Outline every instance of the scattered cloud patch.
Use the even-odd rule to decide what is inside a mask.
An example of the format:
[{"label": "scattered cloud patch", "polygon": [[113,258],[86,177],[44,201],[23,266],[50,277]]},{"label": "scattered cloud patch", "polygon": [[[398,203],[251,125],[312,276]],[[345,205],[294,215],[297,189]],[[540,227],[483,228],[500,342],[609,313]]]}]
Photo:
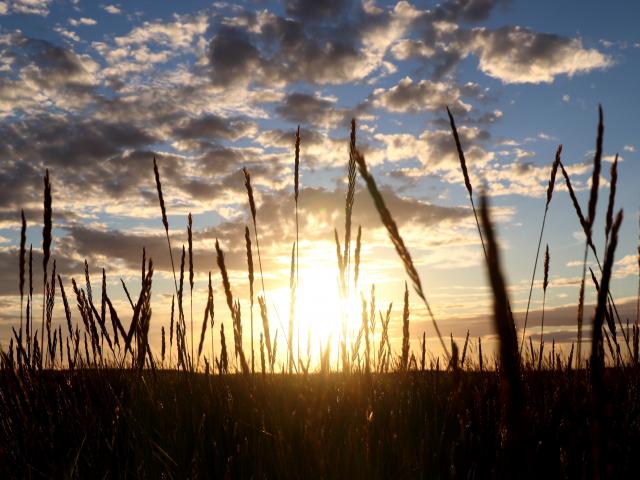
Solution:
[{"label": "scattered cloud patch", "polygon": [[122,13],[122,12],[121,8],[115,5],[105,5],[101,7],[108,13],[113,15],[117,15]]},{"label": "scattered cloud patch", "polygon": [[422,80],[416,83],[409,77],[405,77],[396,85],[386,90],[382,88],[376,89],[373,93],[374,105],[391,112],[412,113],[418,113],[426,111],[436,111],[443,112],[448,104],[455,114],[466,113],[471,110],[471,106],[461,100],[462,93],[458,88],[444,82],[434,82],[427,80]]},{"label": "scattered cloud patch", "polygon": [[557,35],[540,33],[521,27],[504,27],[494,31],[483,28],[474,29],[471,34],[472,50],[479,56],[479,69],[488,75],[501,80],[505,83],[550,83],[559,75],[572,76],[594,70],[607,68],[613,65],[613,59],[595,49],[585,48],[580,38],[568,38]]},{"label": "scattered cloud patch", "polygon": [[97,24],[97,22],[95,19],[84,17],[82,17],[78,19],[70,19],[69,22],[72,26],[93,26]]}]

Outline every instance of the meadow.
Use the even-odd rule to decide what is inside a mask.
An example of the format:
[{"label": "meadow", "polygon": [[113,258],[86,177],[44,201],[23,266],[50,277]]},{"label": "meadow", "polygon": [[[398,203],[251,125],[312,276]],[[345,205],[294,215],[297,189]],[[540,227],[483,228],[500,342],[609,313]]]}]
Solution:
[{"label": "meadow", "polygon": [[[481,338],[466,338],[462,345],[441,331],[411,255],[356,142],[356,122],[352,122],[346,176],[344,237],[334,230],[337,288],[345,304],[359,288],[361,229],[351,223],[358,175],[363,180],[408,277],[401,317],[403,336],[399,350],[389,341],[390,310],[376,312],[375,293],[362,295],[358,335],[347,334],[347,308],[339,319],[344,328],[335,353],[328,341],[315,364],[295,339],[299,238],[291,248],[289,328],[274,329],[264,289],[257,208],[249,170],[243,168],[251,226],[245,229],[250,315],[234,296],[221,243],[215,245],[219,277],[209,278],[206,309],[195,325],[188,303],[194,287],[191,214],[188,219],[188,243],[174,259],[159,163],[149,158],[150,173],[155,179],[175,291],[169,324],[163,325],[160,354],[150,348],[149,330],[152,323],[153,259],[142,256],[139,291],[121,282],[131,309],[117,311],[106,291],[106,273],[103,269],[101,289],[92,286],[86,261],[84,282],[66,281],[58,274],[52,257],[53,203],[50,173],[45,172],[42,253],[43,279],[33,278],[33,251],[26,246],[26,221],[23,212],[17,288],[21,300],[20,323],[2,346],[0,376],[0,477],[6,478],[433,478],[629,478],[640,469],[640,376],[638,319],[620,317],[610,284],[623,211],[615,212],[617,159],[611,164],[603,249],[598,251],[593,230],[600,188],[604,126],[600,109],[588,205],[584,211],[573,190],[559,147],[551,166],[537,250],[532,256],[531,300],[538,264],[542,263],[542,287],[545,300],[549,273],[549,249],[540,257],[546,220],[559,174],[567,186],[584,238],[584,259],[576,312],[577,340],[568,353],[556,350],[555,342],[527,335],[528,303],[523,330],[516,330],[487,192],[474,192],[454,118],[448,113],[462,175],[476,223],[493,297],[492,325],[500,343],[495,355],[483,353]],[[417,351],[410,349],[409,328],[412,308],[425,309],[443,350],[441,355],[427,354],[425,335]],[[214,323],[213,280],[222,282],[224,303],[231,321]],[[297,238],[300,130],[294,144],[294,195]],[[598,292],[595,310],[584,307],[587,287]],[[220,328],[220,345],[205,348],[214,328]],[[52,318],[56,301],[64,305],[64,319]],[[409,288],[413,288],[421,304],[409,305]],[[599,269],[587,269],[587,254],[592,254]],[[43,302],[33,300],[42,279]],[[586,321],[592,338],[582,336]]]}]

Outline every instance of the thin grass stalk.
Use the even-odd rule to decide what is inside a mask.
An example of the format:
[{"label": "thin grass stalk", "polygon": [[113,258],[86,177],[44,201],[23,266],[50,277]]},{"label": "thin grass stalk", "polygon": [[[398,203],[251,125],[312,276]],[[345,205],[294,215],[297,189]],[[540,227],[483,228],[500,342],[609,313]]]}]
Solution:
[{"label": "thin grass stalk", "polygon": [[164,367],[165,356],[166,350],[166,344],[165,329],[164,324],[161,328],[161,364],[163,369]]},{"label": "thin grass stalk", "polygon": [[50,282],[48,282],[46,292],[46,319],[47,341],[47,352],[49,355],[46,360],[51,362],[50,365],[52,369],[54,366],[55,358],[53,352],[51,342],[51,327],[53,312],[55,301],[55,295],[56,261],[54,258],[52,273]]},{"label": "thin grass stalk", "polygon": [[579,293],[577,316],[577,324],[578,330],[577,335],[576,368],[580,368],[581,360],[582,328],[583,320],[584,294],[586,271],[586,263],[589,245],[595,253],[595,249],[591,237],[591,230],[588,221],[583,214],[581,208],[571,184],[570,178],[562,162],[560,162],[560,167],[573,205],[586,237],[583,258],[583,269]]},{"label": "thin grass stalk", "polygon": [[73,331],[71,319],[71,312],[67,297],[64,288],[60,275],[58,275],[58,281],[60,289],[63,302],[64,309],[68,332],[69,336],[73,335]]},{"label": "thin grass stalk", "polygon": [[454,372],[457,372],[460,366],[459,361],[459,349],[455,341],[454,341],[452,333],[450,334],[451,354],[451,358],[449,364],[449,369]]},{"label": "thin grass stalk", "polygon": [[404,302],[402,323],[403,325],[402,353],[401,360],[401,371],[407,371],[409,352],[409,318],[410,314],[409,307],[409,294],[407,282],[405,282]]},{"label": "thin grass stalk", "polygon": [[251,183],[251,179],[249,171],[245,168],[243,168],[243,171],[245,179],[245,187],[247,192],[249,203],[254,229],[254,233],[256,244],[256,248],[258,255],[260,275],[261,279],[262,293],[266,298],[265,291],[263,273],[262,268],[257,226],[257,218],[256,220],[257,213],[253,190]]},{"label": "thin grass stalk", "polygon": [[52,240],[52,203],[51,186],[48,169],[45,170],[44,185],[44,212],[43,219],[44,221],[42,233],[43,239],[43,290],[42,317],[42,324],[40,345],[43,345],[44,340],[46,291],[47,279],[47,269],[50,256],[50,251]]},{"label": "thin grass stalk", "polygon": [[465,184],[469,197],[472,208],[484,255],[486,260],[487,257],[487,253],[475,206],[472,193],[472,187],[468,173],[465,156],[464,153],[459,136],[455,123],[454,118],[448,107],[446,108],[449,119],[452,132],[454,138],[459,159],[460,162]]},{"label": "thin grass stalk", "polygon": [[201,355],[206,334],[207,325],[209,320],[209,317],[213,318],[214,313],[213,306],[213,293],[211,277],[211,272],[209,272],[208,292],[208,296],[207,303],[205,309],[204,317],[201,329],[200,339],[198,347],[197,360],[196,371],[199,366],[199,360]]},{"label": "thin grass stalk", "polygon": [[189,275],[190,297],[190,314],[191,352],[191,356],[192,362],[194,358],[194,337],[193,314],[193,297],[194,277],[193,254],[192,227],[192,216],[190,212],[188,215],[188,246],[189,268]]},{"label": "thin grass stalk", "polygon": [[234,339],[235,353],[236,359],[239,358],[241,367],[242,374],[250,374],[250,369],[247,363],[243,348],[242,341],[242,331],[241,312],[240,301],[236,299],[234,307],[234,312],[235,316],[232,317],[234,321]]},{"label": "thin grass stalk", "polygon": [[161,212],[162,216],[162,221],[165,231],[169,251],[176,294],[178,294],[178,288],[176,274],[173,257],[169,233],[169,228],[165,205],[163,197],[162,188],[159,172],[155,156],[155,154],[153,158],[153,163],[155,179]]},{"label": "thin grass stalk", "polygon": [[358,291],[357,290],[358,281],[359,277],[361,256],[361,242],[362,230],[361,225],[359,225],[357,234],[356,243],[354,262],[354,290]]},{"label": "thin grass stalk", "polygon": [[345,234],[343,260],[345,269],[344,273],[347,277],[342,279],[344,286],[348,288],[348,280],[350,265],[351,222],[354,202],[355,198],[356,170],[356,123],[354,118],[351,122],[351,128],[348,165],[347,174],[348,187],[345,202]]},{"label": "thin grass stalk", "polygon": [[[298,208],[299,186],[299,161],[300,139],[300,126],[298,125],[296,136],[294,170],[294,189],[295,211],[296,233],[295,247],[296,249],[296,257],[295,261],[296,265],[296,286],[299,287],[299,229]],[[300,347],[299,328],[297,331],[297,342],[298,360],[300,357]],[[253,348],[253,341],[252,343],[252,350]]]},{"label": "thin grass stalk", "polygon": [[[368,369],[366,370],[369,372],[370,365],[371,361],[370,357],[371,343],[369,337],[373,340],[375,340],[375,332],[376,320],[375,311],[376,307],[375,288],[375,284],[372,284],[371,288],[370,299],[369,325],[368,329],[368,333],[365,338],[366,342],[366,353]],[[373,341],[373,348],[372,357],[375,362],[375,348],[375,341]]]},{"label": "thin grass stalk", "polygon": [[464,368],[464,364],[467,352],[467,350],[469,342],[470,331],[468,329],[466,335],[461,358],[460,363],[461,368]]},{"label": "thin grass stalk", "polygon": [[[612,347],[610,345],[610,350],[612,354],[612,360],[616,360],[618,364],[621,363],[620,348],[619,344],[617,340],[617,331],[615,323],[615,319],[611,305],[610,301],[608,304],[608,310],[605,311],[605,317],[606,323],[613,338],[614,342],[616,346],[617,355],[613,353]],[[597,293],[599,293],[600,289],[600,285],[592,269],[588,268]],[[630,355],[632,350],[629,350]]]},{"label": "thin grass stalk", "polygon": [[296,284],[299,285],[299,229],[298,208],[299,186],[299,164],[300,142],[301,139],[300,134],[300,126],[298,125],[296,133],[295,144],[294,174],[294,191],[295,211],[296,233]]},{"label": "thin grass stalk", "polygon": [[255,373],[254,346],[254,274],[254,270],[251,246],[250,232],[248,226],[245,226],[245,240],[247,256],[248,272],[250,295],[250,318],[251,326],[250,324],[251,347],[251,370],[252,374]]},{"label": "thin grass stalk", "polygon": [[262,331],[260,334],[260,350],[261,368],[261,372],[263,376],[263,379],[266,374],[265,350],[264,339],[264,338]]},{"label": "thin grass stalk", "polygon": [[172,364],[172,350],[174,331],[174,313],[175,299],[175,295],[172,295],[171,310],[170,316],[169,339],[169,368]]},{"label": "thin grass stalk", "polygon": [[548,212],[553,195],[555,182],[558,168],[561,162],[562,145],[559,145],[557,149],[554,161],[551,168],[551,172],[546,195],[546,201],[536,254],[527,303],[520,350],[521,353],[524,346],[529,311],[532,293],[542,240]]},{"label": "thin grass stalk", "polygon": [[177,335],[177,341],[182,353],[183,365],[185,369],[189,367],[189,363],[185,341],[185,324],[183,304],[184,286],[184,276],[186,253],[185,247],[183,244],[182,249],[180,268],[179,285],[177,299],[178,297],[178,322],[180,326],[180,335]]},{"label": "thin grass stalk", "polygon": [[593,401],[595,414],[592,425],[594,471],[604,479],[606,456],[606,438],[604,416],[604,408],[606,397],[604,382],[604,361],[602,353],[602,331],[607,305],[607,297],[618,239],[618,233],[623,217],[622,211],[619,211],[615,218],[612,228],[609,245],[606,252],[598,297],[593,323],[593,327],[590,366]]},{"label": "thin grass stalk", "polygon": [[[494,325],[500,341],[500,368],[501,374],[505,380],[507,388],[504,399],[506,403],[508,419],[508,425],[515,437],[519,434],[523,396],[523,390],[521,382],[518,344],[514,322],[509,310],[509,302],[506,287],[502,273],[497,242],[489,215],[488,201],[486,195],[481,195],[481,209],[480,207],[483,228],[488,248],[488,259],[487,270],[493,293],[494,307]],[[515,441],[514,437],[510,438]]]},{"label": "thin grass stalk", "polygon": [[548,282],[549,268],[550,258],[548,244],[546,247],[544,261],[544,267],[543,290],[543,299],[541,321],[540,347],[540,359],[542,356],[543,346],[544,324],[545,313],[546,297]]},{"label": "thin grass stalk", "polygon": [[379,313],[380,320],[382,332],[381,332],[379,345],[378,350],[378,360],[376,366],[376,371],[381,372],[382,370],[385,351],[386,340],[388,335],[388,327],[390,320],[391,316],[391,312],[393,303],[391,301],[384,317],[380,311]]},{"label": "thin grass stalk", "polygon": [[273,366],[274,356],[272,350],[270,331],[269,324],[268,314],[264,297],[258,296],[258,301],[260,308],[261,318],[262,320],[264,337],[267,349],[267,358],[271,373],[273,373]]},{"label": "thin grass stalk", "polygon": [[609,236],[611,231],[613,220],[613,214],[617,184],[618,175],[617,172],[618,158],[618,154],[616,154],[614,161],[611,166],[610,175],[610,186],[608,203],[606,216],[605,227],[605,252],[608,242]]},{"label": "thin grass stalk", "polygon": [[[370,332],[368,319],[366,317],[366,309],[364,312],[364,332],[365,358],[364,356],[365,364],[365,373],[370,374]],[[366,303],[362,305],[366,308]]]},{"label": "thin grass stalk", "polygon": [[585,266],[581,280],[579,292],[578,306],[577,315],[577,327],[578,325],[577,340],[576,365],[578,369],[580,368],[582,356],[582,336],[584,313],[585,282],[586,274],[586,253],[587,249],[585,245],[585,252],[583,262]]},{"label": "thin grass stalk", "polygon": [[235,305],[224,259],[224,254],[219,244],[218,238],[216,240],[215,246],[217,255],[217,263],[220,270],[227,304],[232,318],[234,330],[234,342],[236,349],[236,356],[240,356],[243,373],[247,373],[248,369],[242,348],[241,341],[241,335],[242,333],[239,304]]},{"label": "thin grass stalk", "polygon": [[602,107],[599,105],[598,109],[599,119],[597,131],[596,147],[593,164],[594,165],[592,174],[590,194],[589,198],[587,223],[590,235],[595,220],[601,167],[603,136],[604,131]]},{"label": "thin grass stalk", "polygon": [[123,340],[126,336],[126,333],[122,324],[112,303],[108,295],[107,294],[106,300],[109,310],[114,330],[115,341],[119,348],[118,331],[123,338]]},{"label": "thin grass stalk", "polygon": [[289,373],[292,373],[295,363],[293,351],[294,316],[295,312],[294,310],[295,306],[296,289],[295,278],[295,257],[296,245],[294,241],[292,248],[291,257],[290,280],[290,301],[289,318],[288,341],[288,347],[289,361],[288,367]]},{"label": "thin grass stalk", "polygon": [[228,373],[228,357],[226,345],[226,341],[224,331],[224,324],[225,323],[221,322],[220,338],[221,346],[221,353],[219,365],[219,373]]},{"label": "thin grass stalk", "polygon": [[24,209],[21,212],[21,230],[20,241],[19,264],[19,281],[20,303],[20,344],[22,343],[23,321],[24,295],[25,273],[26,242],[26,221],[24,213]]},{"label": "thin grass stalk", "polygon": [[383,198],[378,189],[373,177],[368,171],[365,159],[356,149],[355,156],[361,175],[366,183],[382,222],[385,226],[396,251],[403,263],[407,274],[410,278],[417,294],[423,301],[427,309],[428,313],[446,356],[450,361],[450,353],[446,346],[437,323],[423,289],[419,275],[413,263],[409,252],[404,243],[397,226],[391,214],[387,208]]}]

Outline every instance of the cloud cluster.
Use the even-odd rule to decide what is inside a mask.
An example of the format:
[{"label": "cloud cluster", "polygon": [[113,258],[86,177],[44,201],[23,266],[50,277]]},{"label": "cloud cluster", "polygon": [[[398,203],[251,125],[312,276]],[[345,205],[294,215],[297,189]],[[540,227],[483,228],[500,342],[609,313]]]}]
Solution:
[{"label": "cloud cluster", "polygon": [[[7,273],[0,284],[1,295],[15,295],[16,251],[14,247],[20,208],[24,208],[32,231],[41,219],[43,168],[50,168],[54,192],[55,253],[61,273],[79,275],[84,257],[97,266],[108,265],[115,275],[137,272],[143,245],[162,276],[170,270],[159,214],[151,161],[155,154],[160,167],[176,256],[180,255],[186,213],[194,212],[196,266],[200,275],[215,267],[213,241],[222,240],[232,272],[244,272],[243,231],[248,220],[242,166],[250,168],[258,202],[265,270],[283,272],[282,256],[294,238],[292,179],[294,133],[297,123],[302,125],[301,239],[327,246],[327,261],[335,262],[332,228],[344,224],[344,179],[348,150],[349,120],[358,117],[358,145],[373,168],[387,202],[420,266],[471,266],[481,261],[476,238],[468,208],[432,193],[409,188],[426,178],[437,180],[439,190],[461,182],[458,159],[443,109],[447,104],[456,115],[474,186],[487,181],[494,194],[543,195],[548,169],[533,162],[534,152],[522,145],[499,145],[490,131],[503,114],[492,105],[498,93],[462,77],[467,64],[505,83],[541,83],[612,66],[612,57],[586,45],[586,40],[542,33],[520,27],[478,27],[504,0],[447,0],[426,9],[418,2],[400,1],[387,7],[370,0],[290,0],[280,9],[217,3],[194,12],[155,18],[143,14],[118,17],[128,5],[106,5],[95,15],[78,10],[51,26],[53,34],[40,39],[19,30],[0,29],[0,159],[0,186],[0,266]],[[389,244],[367,192],[358,188],[352,220],[366,231],[368,254],[380,257]],[[18,0],[0,3],[0,15],[19,13],[49,15],[50,1]],[[105,12],[126,28],[103,34]],[[454,260],[444,260],[440,248],[457,248]],[[402,195],[383,185],[405,186]],[[622,272],[629,268],[628,259],[617,267]]]},{"label": "cloud cluster", "polygon": [[571,76],[611,66],[613,61],[610,57],[595,49],[584,48],[580,38],[568,38],[557,35],[540,33],[522,27],[504,27],[493,31],[484,28],[473,30],[471,37],[471,50],[479,57],[479,68],[485,73],[506,83],[551,83],[556,76],[563,75]]}]

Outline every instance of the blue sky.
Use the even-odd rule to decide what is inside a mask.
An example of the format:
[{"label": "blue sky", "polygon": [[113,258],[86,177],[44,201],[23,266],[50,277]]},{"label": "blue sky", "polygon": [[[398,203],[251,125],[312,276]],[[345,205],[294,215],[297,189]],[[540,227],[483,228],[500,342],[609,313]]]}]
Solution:
[{"label": "blue sky", "polygon": [[[349,119],[358,118],[358,145],[369,162],[418,265],[436,314],[454,334],[490,335],[490,303],[481,251],[444,109],[448,103],[456,116],[476,193],[486,184],[494,209],[515,311],[524,310],[551,163],[558,143],[581,202],[586,209],[599,102],[605,113],[604,161],[596,232],[601,256],[604,243],[603,222],[611,159],[620,153],[617,206],[625,212],[612,290],[633,321],[637,285],[638,135],[640,40],[635,23],[640,6],[626,2],[537,2],[486,0],[452,0],[441,2],[312,1],[215,3],[186,1],[110,3],[21,0],[0,3],[0,119],[4,144],[0,149],[0,261],[6,273],[16,271],[20,208],[24,208],[30,228],[28,242],[40,247],[42,174],[49,167],[54,187],[55,255],[64,278],[81,277],[85,257],[96,274],[105,266],[114,300],[126,309],[118,278],[136,284],[143,244],[157,265],[153,335],[166,323],[173,285],[150,165],[154,153],[159,160],[176,254],[185,237],[186,214],[193,212],[197,269],[194,309],[200,313],[206,301],[206,272],[219,279],[212,246],[218,237],[227,254],[236,296],[247,302],[243,236],[248,215],[241,169],[250,168],[257,191],[267,287],[274,311],[287,311],[289,255],[293,234],[292,171],[294,130],[301,123],[301,273],[298,312],[302,331],[329,339],[340,319],[325,320],[336,312],[334,227],[343,232]],[[584,238],[559,175],[543,242],[551,250],[551,283],[546,305],[556,313],[557,341],[572,341]],[[376,282],[379,306],[391,300],[399,310],[405,277],[365,191],[359,186],[353,222],[363,226],[363,292]],[[18,314],[19,299],[13,274],[0,281],[1,340]],[[434,335],[416,299],[411,336]],[[217,280],[215,294],[220,321],[229,321]],[[543,296],[537,283],[532,302],[537,322]],[[322,311],[302,303],[334,305]],[[313,325],[328,323],[319,334]],[[586,300],[594,299],[590,283]]]}]

